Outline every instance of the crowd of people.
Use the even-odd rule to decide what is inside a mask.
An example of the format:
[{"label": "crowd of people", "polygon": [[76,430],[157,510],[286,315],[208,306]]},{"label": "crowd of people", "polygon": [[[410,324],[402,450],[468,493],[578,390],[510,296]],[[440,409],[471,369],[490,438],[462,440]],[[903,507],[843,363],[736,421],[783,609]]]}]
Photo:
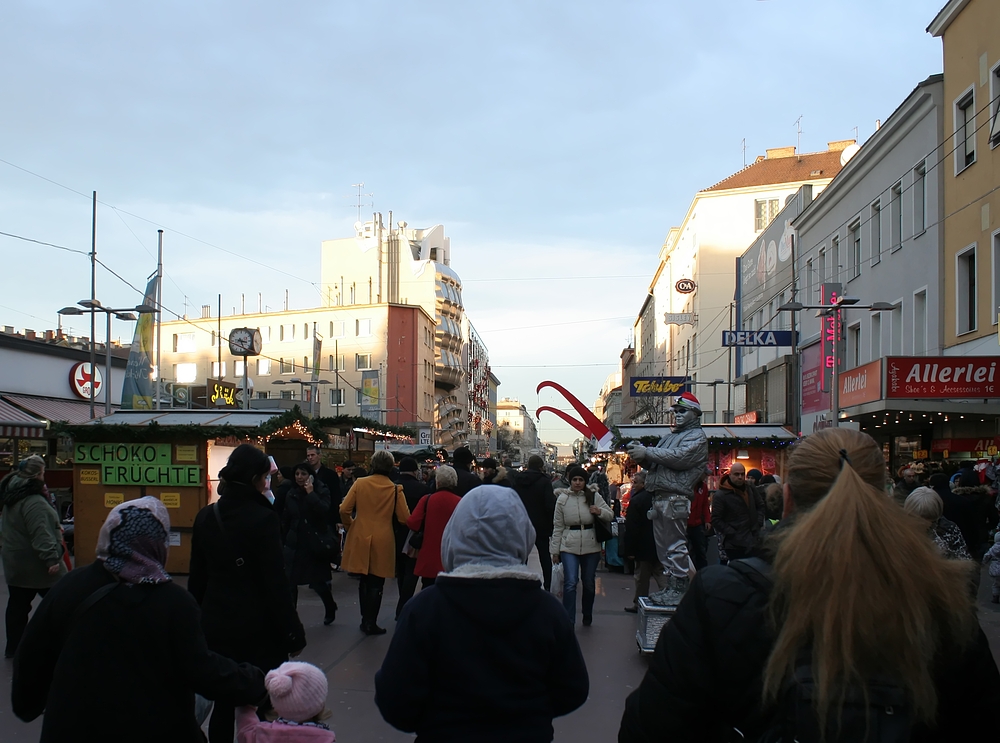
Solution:
[{"label": "crowd of people", "polygon": [[[369,636],[387,633],[379,623],[385,580],[396,580],[395,629],[375,680],[376,704],[386,722],[423,740],[550,741],[553,719],[584,704],[590,686],[575,627],[578,610],[585,628],[593,624],[596,570],[614,549],[634,566],[634,595],[625,612],[638,612],[642,596],[672,608],[641,685],[627,698],[619,741],[840,739],[841,729],[904,726],[912,740],[960,740],[991,720],[1000,698],[1000,676],[975,616],[980,563],[989,563],[994,602],[1000,600],[1000,538],[993,492],[973,470],[927,478],[906,469],[886,488],[883,454],[872,439],[856,431],[829,429],[802,439],[788,459],[784,480],[736,462],[710,491],[698,400],[687,393],[676,401],[674,429],[654,446],[631,445],[617,480],[631,481],[625,513],[605,469],[571,466],[557,475],[536,455],[522,469],[458,448],[447,465],[374,452],[366,470],[347,461],[339,472],[323,464],[321,450],[310,446],[302,463],[283,469],[254,445],[239,446],[219,474],[218,498],[194,520],[187,591],[166,572],[169,514],[157,498],[143,497],[115,506],[101,530],[95,563],[69,573],[40,458],[29,458],[0,483],[4,568],[9,590],[6,652],[13,660],[13,712],[26,721],[43,716],[41,741],[70,739],[202,741],[197,710],[214,703],[207,725],[209,741],[333,741],[324,671],[299,659],[307,638],[297,611],[298,590],[305,585],[323,602],[325,626],[339,619],[331,585],[337,572],[357,581],[360,631]],[[109,684],[116,689],[114,715],[98,715]],[[709,565],[709,537],[717,536],[719,564]],[[29,621],[32,602],[38,594],[44,598]],[[612,548],[617,520],[622,546]]]}]

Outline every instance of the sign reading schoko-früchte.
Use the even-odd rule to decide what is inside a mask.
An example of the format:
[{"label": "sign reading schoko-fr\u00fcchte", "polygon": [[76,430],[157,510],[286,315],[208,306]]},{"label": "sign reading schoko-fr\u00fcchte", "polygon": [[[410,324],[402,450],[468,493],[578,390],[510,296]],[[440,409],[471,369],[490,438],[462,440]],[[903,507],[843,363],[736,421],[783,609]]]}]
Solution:
[{"label": "sign reading schoko-fr\u00fcchte", "polygon": [[980,357],[891,357],[887,359],[886,398],[1000,398],[1000,376],[998,372],[1000,357],[996,356]]}]

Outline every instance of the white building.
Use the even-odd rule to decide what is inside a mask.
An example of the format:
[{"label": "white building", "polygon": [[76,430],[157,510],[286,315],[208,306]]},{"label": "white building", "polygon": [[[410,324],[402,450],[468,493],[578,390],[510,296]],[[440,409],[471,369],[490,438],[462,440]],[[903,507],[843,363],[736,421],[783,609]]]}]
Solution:
[{"label": "white building", "polygon": [[[518,464],[522,464],[526,462],[532,451],[541,447],[537,434],[537,429],[534,420],[517,398],[503,398],[497,404],[498,448],[506,448],[508,456]],[[506,447],[500,441],[509,441]]]}]

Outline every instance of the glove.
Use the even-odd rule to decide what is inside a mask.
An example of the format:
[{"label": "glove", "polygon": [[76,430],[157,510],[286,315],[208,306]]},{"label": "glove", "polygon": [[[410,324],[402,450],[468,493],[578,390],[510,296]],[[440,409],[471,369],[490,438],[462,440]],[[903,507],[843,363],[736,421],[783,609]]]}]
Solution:
[{"label": "glove", "polygon": [[648,520],[653,521],[658,519],[660,515],[659,511],[655,508],[650,508],[647,512],[646,516]]},{"label": "glove", "polygon": [[628,454],[633,460],[641,464],[645,462],[647,458],[647,450],[645,446],[633,442],[628,445]]}]

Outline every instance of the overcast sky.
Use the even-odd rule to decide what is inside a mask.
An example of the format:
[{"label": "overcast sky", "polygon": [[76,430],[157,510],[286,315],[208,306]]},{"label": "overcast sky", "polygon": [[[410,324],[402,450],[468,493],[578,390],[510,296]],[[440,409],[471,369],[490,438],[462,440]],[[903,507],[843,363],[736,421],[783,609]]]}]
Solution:
[{"label": "overcast sky", "polygon": [[[97,2],[4,0],[0,19],[0,231],[88,252],[91,243],[91,191],[98,191],[98,256],[116,272],[140,289],[155,266],[156,228],[165,228],[165,306],[177,312],[215,302],[220,290],[227,313],[245,292],[278,309],[287,287],[293,307],[316,306],[321,240],[350,235],[357,216],[355,183],[365,182],[365,213],[376,209],[416,226],[445,225],[469,316],[487,344],[502,396],[519,397],[532,412],[541,404],[568,407],[550,391],[534,394],[539,380],[556,379],[590,406],[627,342],[668,228],[681,221],[695,193],[743,167],[743,138],[749,163],[767,148],[796,144],[795,120],[802,115],[802,152],[824,150],[828,140],[869,137],[921,79],[941,71],[941,44],[924,31],[945,0],[805,3],[786,0],[621,1],[469,0],[406,2]],[[57,327],[56,310],[90,295],[88,257],[0,236],[0,324],[39,330]],[[141,297],[101,268],[97,296],[108,305],[129,306]],[[549,414],[539,423],[543,440],[569,443],[578,434]],[[89,333],[89,321],[69,317],[77,334]],[[113,333],[129,339],[132,324],[120,323]]]}]

